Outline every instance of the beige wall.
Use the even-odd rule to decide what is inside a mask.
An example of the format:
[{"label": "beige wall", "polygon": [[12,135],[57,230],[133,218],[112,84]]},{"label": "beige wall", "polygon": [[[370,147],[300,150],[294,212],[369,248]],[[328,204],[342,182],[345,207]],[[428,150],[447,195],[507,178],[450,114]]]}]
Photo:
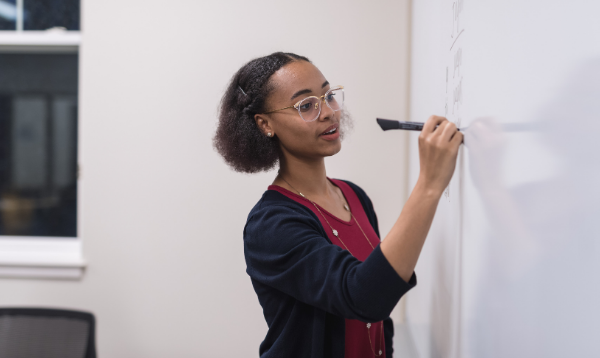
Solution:
[{"label": "beige wall", "polygon": [[262,312],[245,270],[241,233],[247,214],[274,177],[274,173],[249,176],[232,172],[212,149],[211,140],[216,124],[216,107],[229,78],[247,60],[279,50],[296,52],[310,58],[332,83],[346,85],[347,102],[355,121],[355,132],[344,142],[342,152],[328,161],[328,176],[349,179],[363,187],[374,202],[384,236],[401,210],[405,195],[405,138],[402,133],[384,133],[375,125],[375,116],[403,119],[407,118],[408,1],[308,1],[289,3],[278,1],[186,1],[86,0],[83,5],[83,39],[80,70],[81,230],[88,269],[82,281],[0,279],[0,305],[68,307],[93,311],[98,319],[98,350],[101,357],[255,357],[266,330]]}]

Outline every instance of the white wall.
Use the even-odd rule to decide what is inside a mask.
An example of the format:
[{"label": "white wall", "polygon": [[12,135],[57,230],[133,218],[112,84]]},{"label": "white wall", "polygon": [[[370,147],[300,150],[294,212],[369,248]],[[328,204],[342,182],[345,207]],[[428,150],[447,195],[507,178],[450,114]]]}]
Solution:
[{"label": "white wall", "polygon": [[0,279],[0,306],[54,306],[94,311],[98,321],[98,349],[100,357],[256,357],[267,326],[245,270],[241,233],[247,214],[274,177],[274,173],[249,176],[233,173],[213,150],[211,140],[216,124],[216,106],[231,75],[248,60],[283,49],[310,57],[332,83],[346,85],[348,106],[355,119],[355,132],[344,142],[342,152],[328,161],[328,176],[352,180],[366,190],[375,204],[384,236],[398,215],[405,198],[405,138],[402,133],[384,133],[375,125],[375,116],[404,119],[407,111],[408,1],[309,1],[289,3],[278,1],[176,1],[107,0],[83,2],[83,41],[80,64],[80,148],[81,152],[80,223],[88,269],[82,281]]}]

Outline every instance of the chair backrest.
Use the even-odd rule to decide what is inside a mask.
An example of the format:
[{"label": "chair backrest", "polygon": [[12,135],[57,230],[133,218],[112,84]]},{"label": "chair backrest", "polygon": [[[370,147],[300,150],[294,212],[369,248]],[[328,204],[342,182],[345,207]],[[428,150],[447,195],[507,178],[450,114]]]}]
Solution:
[{"label": "chair backrest", "polygon": [[59,309],[33,308],[0,308],[0,358],[96,358],[95,339],[95,320],[93,314],[85,312]]}]

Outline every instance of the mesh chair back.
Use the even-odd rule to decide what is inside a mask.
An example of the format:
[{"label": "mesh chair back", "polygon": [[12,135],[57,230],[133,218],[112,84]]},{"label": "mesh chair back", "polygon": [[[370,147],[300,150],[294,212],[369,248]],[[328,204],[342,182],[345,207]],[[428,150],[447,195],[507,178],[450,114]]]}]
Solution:
[{"label": "mesh chair back", "polygon": [[50,309],[17,308],[0,309],[0,358],[95,358],[95,323],[94,316],[90,313],[77,311]]}]

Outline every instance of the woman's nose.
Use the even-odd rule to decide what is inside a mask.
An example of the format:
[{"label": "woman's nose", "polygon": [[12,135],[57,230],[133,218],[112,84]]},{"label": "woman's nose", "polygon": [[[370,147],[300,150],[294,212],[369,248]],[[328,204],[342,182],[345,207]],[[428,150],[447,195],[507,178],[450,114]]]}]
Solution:
[{"label": "woman's nose", "polygon": [[321,108],[321,112],[319,116],[319,120],[324,120],[328,119],[333,115],[334,111],[325,103],[325,99],[323,99],[323,101],[318,102]]}]

